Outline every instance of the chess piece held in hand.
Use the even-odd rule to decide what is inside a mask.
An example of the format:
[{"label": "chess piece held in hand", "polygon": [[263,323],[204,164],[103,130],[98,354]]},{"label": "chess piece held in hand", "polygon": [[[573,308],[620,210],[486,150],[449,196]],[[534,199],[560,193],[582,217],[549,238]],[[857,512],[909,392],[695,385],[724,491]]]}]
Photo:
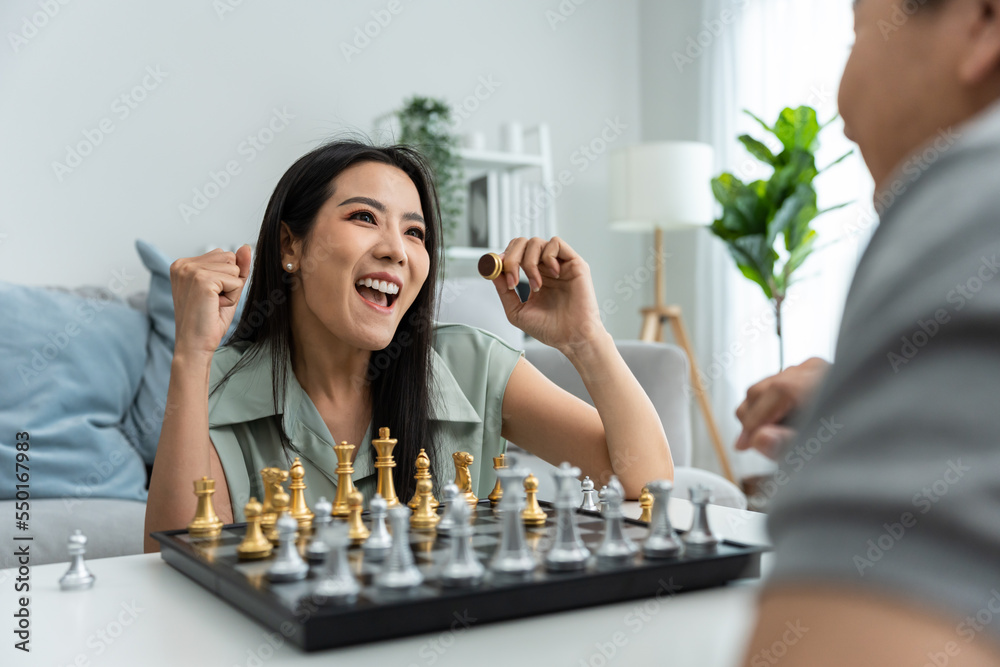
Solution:
[{"label": "chess piece held in hand", "polygon": [[82,590],[91,588],[96,578],[87,568],[83,557],[86,551],[87,539],[78,528],[68,539],[68,553],[71,559],[69,568],[59,581],[60,589],[65,590]]}]

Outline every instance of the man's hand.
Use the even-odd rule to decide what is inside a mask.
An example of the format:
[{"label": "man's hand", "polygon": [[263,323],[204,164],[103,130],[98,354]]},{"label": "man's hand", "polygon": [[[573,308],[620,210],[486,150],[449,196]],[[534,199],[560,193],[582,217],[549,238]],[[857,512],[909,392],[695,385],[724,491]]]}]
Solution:
[{"label": "man's hand", "polygon": [[781,422],[793,412],[809,401],[828,370],[829,363],[819,358],[811,358],[797,366],[791,367],[750,387],[745,400],[737,409],[736,415],[744,427],[736,445],[736,450],[757,449],[770,458],[775,458],[782,447],[796,432]]}]

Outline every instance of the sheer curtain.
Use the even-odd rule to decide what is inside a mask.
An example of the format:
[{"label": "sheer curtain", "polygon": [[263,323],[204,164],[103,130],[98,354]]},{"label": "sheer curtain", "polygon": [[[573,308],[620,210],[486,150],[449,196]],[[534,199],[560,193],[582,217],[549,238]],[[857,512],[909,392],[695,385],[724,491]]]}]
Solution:
[{"label": "sheer curtain", "polygon": [[[704,0],[704,21],[721,29],[702,57],[701,136],[716,149],[716,172],[731,171],[745,181],[768,177],[771,169],[760,166],[736,140],[744,132],[763,139],[763,129],[742,112],[745,108],[770,123],[784,107],[813,106],[824,123],[836,115],[839,79],[853,40],[853,15],[850,2],[804,2],[800,0]],[[706,234],[698,243],[697,307],[693,324],[700,362],[724,440],[731,445],[740,431],[734,412],[749,386],[779,369],[778,345],[771,306],[758,286],[742,277],[722,243]],[[844,300],[859,255],[873,230],[872,183],[858,152],[816,179],[820,209],[843,202],[854,202],[847,208],[821,216],[816,222],[819,248],[799,271],[799,283],[791,287],[782,315],[786,367],[817,355],[832,361]],[[823,131],[817,161],[820,169],[854,147],[844,136],[839,118]],[[754,452],[732,455],[737,474],[744,476],[773,470],[773,464]],[[707,436],[699,416],[695,415],[696,441],[707,443]],[[707,458],[711,449],[704,445],[698,449]],[[711,460],[698,462],[712,468]]]}]

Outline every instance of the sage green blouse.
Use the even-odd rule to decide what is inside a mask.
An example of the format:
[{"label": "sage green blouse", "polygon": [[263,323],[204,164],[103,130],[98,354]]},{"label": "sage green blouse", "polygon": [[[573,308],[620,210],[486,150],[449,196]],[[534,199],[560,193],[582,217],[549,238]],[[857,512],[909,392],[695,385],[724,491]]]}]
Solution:
[{"label": "sage green blouse", "polygon": [[[280,413],[275,412],[270,359],[263,353],[236,372],[209,399],[209,433],[226,474],[235,521],[244,521],[244,507],[250,497],[264,498],[259,470],[272,465],[287,470],[297,455],[305,468],[306,502],[312,507],[321,495],[332,501],[336,491],[334,440],[320,414],[289,366],[286,376],[285,399]],[[438,323],[433,329],[431,417],[438,454],[430,463],[436,489],[454,477],[453,452],[467,451],[475,458],[469,469],[476,494],[482,498],[492,490],[495,480],[491,458],[505,452],[506,442],[501,436],[501,408],[506,384],[522,353],[494,335],[467,325]],[[371,443],[374,425],[370,424],[354,460],[354,484],[369,500],[376,490],[375,453]],[[247,348],[231,346],[219,349],[214,355],[210,379],[211,389],[236,364]],[[279,423],[289,438],[289,454],[283,450],[279,434]]]}]

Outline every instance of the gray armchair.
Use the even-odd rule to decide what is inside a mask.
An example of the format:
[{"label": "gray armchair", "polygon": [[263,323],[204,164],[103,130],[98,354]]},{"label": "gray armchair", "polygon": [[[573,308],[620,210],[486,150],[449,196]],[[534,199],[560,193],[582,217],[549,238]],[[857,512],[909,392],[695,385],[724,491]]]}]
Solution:
[{"label": "gray armchair", "polygon": [[[686,498],[691,487],[702,483],[713,490],[714,503],[745,510],[748,502],[741,490],[723,477],[712,472],[690,467],[692,444],[690,405],[685,386],[689,371],[687,359],[680,347],[670,344],[618,340],[617,345],[623,358],[649,396],[664,426],[675,464],[674,496]],[[558,386],[592,404],[579,375],[566,357],[559,351],[533,340],[526,341],[523,333],[507,321],[492,284],[479,278],[446,279],[442,291],[438,315],[439,321],[463,323],[490,331],[517,347],[523,348],[527,359]],[[544,498],[554,498],[554,488],[550,473],[553,468],[550,464],[522,450],[511,442],[511,448],[540,480],[539,494]]]}]

